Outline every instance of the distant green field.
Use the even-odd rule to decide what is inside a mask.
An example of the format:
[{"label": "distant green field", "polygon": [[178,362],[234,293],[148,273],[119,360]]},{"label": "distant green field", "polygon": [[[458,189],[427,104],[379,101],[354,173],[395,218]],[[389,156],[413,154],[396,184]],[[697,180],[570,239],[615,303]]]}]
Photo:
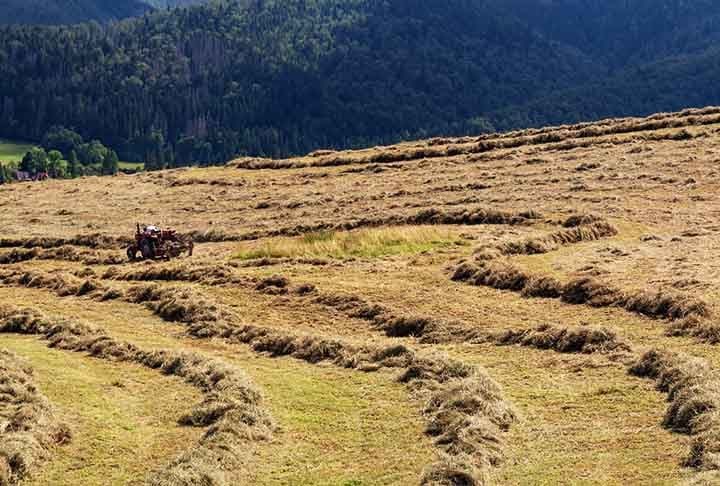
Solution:
[{"label": "distant green field", "polygon": [[29,150],[36,145],[11,141],[0,138],[0,162],[19,162]]},{"label": "distant green field", "polygon": [[126,162],[121,161],[120,163],[119,161],[119,168],[122,169],[143,170],[144,168],[144,164],[142,163]]}]

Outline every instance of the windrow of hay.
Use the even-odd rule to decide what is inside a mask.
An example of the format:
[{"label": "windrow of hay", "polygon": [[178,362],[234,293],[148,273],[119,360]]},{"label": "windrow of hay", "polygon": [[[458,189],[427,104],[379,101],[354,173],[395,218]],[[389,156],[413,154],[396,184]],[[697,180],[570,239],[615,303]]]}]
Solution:
[{"label": "windrow of hay", "polygon": [[520,254],[529,255],[546,253],[557,250],[559,247],[572,244],[588,241],[594,241],[617,235],[617,228],[611,224],[603,221],[599,221],[588,224],[580,224],[568,229],[552,232],[544,236],[527,238],[519,241],[507,242],[499,246],[500,253],[504,255],[516,255]]},{"label": "windrow of hay", "polygon": [[[290,169],[308,167],[327,167],[358,164],[384,164],[489,152],[504,149],[513,149],[525,146],[538,145],[548,145],[547,150],[557,149],[561,150],[607,142],[620,143],[634,141],[637,137],[607,138],[613,135],[655,131],[665,129],[715,124],[720,122],[720,115],[713,113],[694,116],[634,121],[624,124],[611,124],[604,126],[586,126],[579,130],[568,129],[550,130],[535,134],[518,134],[508,137],[481,137],[474,140],[464,139],[449,143],[405,144],[354,151],[332,152],[322,156],[279,160],[251,158],[238,159],[230,162],[227,166],[244,169]],[[654,140],[665,139],[677,139],[677,132],[655,133],[644,135]]]},{"label": "windrow of hay", "polygon": [[613,331],[604,327],[590,326],[562,327],[549,325],[541,325],[533,329],[517,330],[510,330],[490,335],[487,339],[495,344],[506,345],[518,345],[546,349],[551,349],[563,353],[601,353],[605,354],[614,353],[626,353],[632,350],[630,346]]},{"label": "windrow of hay", "polygon": [[197,282],[212,285],[245,283],[247,279],[235,274],[232,266],[223,264],[203,265],[189,265],[181,263],[174,263],[165,265],[152,265],[139,268],[135,267],[128,269],[110,268],[102,275],[103,279],[127,281],[174,281]]},{"label": "windrow of hay", "polygon": [[16,484],[32,475],[42,461],[49,459],[54,447],[69,442],[71,438],[71,432],[67,425],[58,421],[48,400],[40,391],[34,381],[32,368],[22,359],[5,349],[0,349],[0,486],[7,486]]},{"label": "windrow of hay", "polygon": [[519,292],[524,296],[535,297],[560,298],[564,302],[572,304],[583,304],[595,307],[618,307],[653,318],[663,318],[673,320],[692,317],[705,318],[710,316],[710,309],[707,303],[695,297],[675,292],[657,291],[624,291],[605,284],[593,278],[585,277],[574,279],[564,285],[552,277],[532,275],[506,262],[484,262],[478,263],[464,262],[457,266],[451,280],[464,282],[469,284]]},{"label": "windrow of hay", "polygon": [[415,337],[423,344],[439,344],[467,342],[484,337],[484,332],[461,321],[441,319],[428,316],[410,315],[399,315],[385,306],[369,303],[360,297],[351,295],[314,292],[312,302],[340,311],[349,317],[368,321],[376,329],[382,332],[389,337]]},{"label": "windrow of hay", "polygon": [[[313,233],[339,231],[348,231],[363,228],[374,228],[388,226],[427,225],[494,225],[507,224],[511,225],[528,224],[542,216],[534,210],[515,212],[475,207],[450,210],[435,208],[421,210],[414,214],[385,215],[338,222],[324,222],[240,233],[232,233],[220,228],[192,231],[184,234],[196,243],[245,241],[284,236],[298,236]],[[82,261],[88,264],[108,264],[121,263],[124,255],[112,256],[104,256],[100,254],[89,254],[71,250],[73,246],[89,247],[95,249],[117,249],[127,246],[131,241],[130,237],[93,234],[91,235],[79,235],[68,238],[37,237],[27,238],[0,238],[0,248],[51,249],[64,248],[55,254],[38,252],[37,254],[16,252],[16,258],[22,259],[41,258],[45,255],[49,258]],[[13,263],[8,255],[8,263]]]},{"label": "windrow of hay", "polygon": [[237,240],[248,240],[284,236],[298,236],[313,233],[336,231],[348,231],[357,229],[390,226],[417,225],[514,225],[529,224],[542,217],[538,212],[531,210],[515,212],[491,209],[480,207],[469,207],[449,210],[437,208],[430,208],[421,210],[414,214],[404,215],[387,215],[376,217],[370,217],[341,222],[326,222],[254,232],[238,236]]},{"label": "windrow of hay", "polygon": [[96,249],[112,249],[130,243],[130,239],[126,237],[117,237],[96,233],[97,234],[78,235],[68,238],[42,237],[16,238],[4,238],[0,239],[0,248],[10,248],[14,247],[27,248],[43,248],[48,249],[66,246],[79,246],[88,247]]},{"label": "windrow of hay", "polygon": [[[400,370],[400,380],[427,402],[423,410],[428,422],[427,433],[434,438],[442,458],[441,465],[450,462],[463,464],[473,481],[467,484],[482,484],[488,467],[498,464],[502,458],[501,445],[502,433],[517,419],[514,410],[503,398],[500,388],[482,369],[436,355],[421,356],[402,345],[385,346],[355,345],[338,340],[315,336],[292,334],[276,329],[241,323],[235,312],[191,288],[160,287],[154,284],[141,284],[112,296],[139,304],[145,304],[164,320],[183,323],[189,335],[199,338],[219,338],[231,343],[249,345],[254,351],[275,356],[289,356],[312,363],[329,362],[341,367],[369,372],[385,368]],[[41,281],[55,284],[52,278],[42,278],[38,275],[29,278],[21,276],[10,279],[17,283],[24,281]],[[97,289],[88,297],[101,299],[108,294],[108,289]],[[93,352],[91,345],[83,345],[83,349]],[[73,337],[64,335],[63,340],[73,341]],[[120,349],[113,354],[124,354]]]},{"label": "windrow of hay", "polygon": [[0,255],[0,265],[19,263],[35,259],[46,260],[60,260],[77,262],[81,262],[87,265],[112,265],[125,263],[124,256],[117,254],[106,254],[96,251],[80,249],[76,247],[67,245],[59,247],[45,249],[37,247],[27,249],[21,248],[15,248],[10,251]]},{"label": "windrow of hay", "polygon": [[[613,133],[624,133],[642,130],[653,130],[693,125],[697,124],[700,116],[720,114],[720,107],[709,106],[702,108],[690,108],[678,112],[658,113],[645,117],[608,118],[596,121],[545,127],[516,130],[498,134],[496,133],[485,134],[475,137],[445,138],[435,138],[428,141],[428,145],[445,145],[453,143],[465,143],[490,139],[509,138],[514,138],[522,136],[545,135],[555,132],[580,132],[574,135],[580,137],[597,136],[600,132],[595,129],[607,130],[610,126]],[[712,118],[705,118],[701,120],[712,120]]]},{"label": "windrow of hay", "polygon": [[668,393],[669,404],[662,424],[667,428],[691,436],[690,452],[683,465],[704,470],[720,470],[720,377],[716,371],[711,368],[708,362],[702,359],[670,351],[653,349],[644,354],[629,370],[632,375],[655,379],[659,390]]},{"label": "windrow of hay", "polygon": [[269,440],[274,426],[271,418],[264,408],[261,394],[241,370],[224,362],[196,355],[165,350],[143,350],[132,344],[115,340],[100,330],[83,324],[50,319],[35,311],[13,307],[1,307],[0,312],[0,332],[40,335],[49,341],[49,347],[78,352],[87,352],[90,356],[117,361],[137,363],[164,373],[181,377],[188,383],[201,389],[205,395],[204,400],[179,420],[181,424],[208,428],[197,444],[147,479],[146,484],[167,486],[184,485],[227,485],[236,484],[238,474],[247,474],[253,460],[252,446],[255,442]]}]

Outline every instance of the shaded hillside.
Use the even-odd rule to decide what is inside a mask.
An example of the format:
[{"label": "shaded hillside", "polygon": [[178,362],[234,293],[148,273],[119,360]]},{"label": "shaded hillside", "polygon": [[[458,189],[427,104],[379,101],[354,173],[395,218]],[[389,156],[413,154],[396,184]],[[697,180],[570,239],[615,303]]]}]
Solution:
[{"label": "shaded hillside", "polygon": [[498,0],[497,4],[506,14],[520,19],[545,37],[577,48],[599,62],[605,63],[611,68],[621,68],[628,65],[651,61],[672,55],[696,53],[716,44],[720,36],[720,3],[712,0],[681,1],[677,0],[514,0]]},{"label": "shaded hillside", "polygon": [[157,12],[103,27],[92,23],[64,27],[12,26],[0,30],[0,136],[39,141],[51,127],[59,125],[75,129],[88,140],[97,139],[119,152],[121,159],[147,162],[149,168],[199,163],[222,163],[237,155],[285,156],[325,148],[349,148],[438,135],[458,135],[625,115],[633,115],[720,103],[715,84],[720,6],[710,1],[588,0],[452,0],[441,3],[429,0],[265,0],[219,1],[178,10],[161,8],[189,3],[184,0],[152,0]]},{"label": "shaded hillside", "polygon": [[615,76],[580,87],[561,91],[526,104],[512,106],[487,116],[498,129],[511,129],[517,127],[539,127],[548,124],[562,124],[610,117],[652,114],[660,107],[666,111],[671,111],[717,103],[720,99],[720,87],[714,80],[720,79],[720,49],[715,48],[697,55],[670,58],[637,67],[627,68]]},{"label": "shaded hillside", "polygon": [[239,153],[277,155],[307,151],[320,146],[353,146],[417,135],[489,130],[479,114],[586,81],[597,71],[592,62],[574,50],[547,41],[519,23],[476,1],[454,0],[447,2],[397,0],[393,2],[324,0],[311,4],[295,0],[254,2],[244,9],[239,2],[216,3],[184,10],[158,13],[136,21],[127,21],[103,30],[83,25],[58,29],[12,27],[0,32],[0,62],[10,73],[0,80],[1,133],[18,138],[37,139],[52,125],[75,127],[88,138],[99,138],[120,150],[121,158],[161,164],[168,161],[222,162]]},{"label": "shaded hillside", "polygon": [[92,20],[105,21],[116,19],[120,19],[143,14],[152,8],[142,0],[75,0],[71,1],[51,0],[3,0],[0,4],[0,24],[68,24]]}]

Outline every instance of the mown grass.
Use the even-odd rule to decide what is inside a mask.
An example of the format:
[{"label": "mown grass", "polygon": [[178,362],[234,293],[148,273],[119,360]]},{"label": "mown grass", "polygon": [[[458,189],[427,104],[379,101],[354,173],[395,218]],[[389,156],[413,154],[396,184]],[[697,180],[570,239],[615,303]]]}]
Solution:
[{"label": "mown grass", "polygon": [[[251,484],[262,486],[296,485],[301,486],[330,486],[347,484],[368,486],[415,484],[422,470],[435,457],[431,441],[424,433],[419,403],[410,398],[404,385],[396,382],[395,373],[362,373],[330,366],[309,364],[292,358],[272,358],[260,355],[245,346],[225,344],[219,341],[183,338],[178,327],[162,321],[141,306],[118,302],[99,303],[75,298],[60,298],[45,290],[0,287],[0,301],[23,304],[38,302],[36,308],[49,315],[79,320],[103,327],[111,336],[143,347],[192,351],[217,358],[242,368],[264,393],[265,403],[278,425],[273,441],[259,447],[257,461],[251,466],[255,475]],[[101,429],[87,436],[99,435],[109,448],[115,450],[119,464],[135,460],[137,443],[122,436],[107,437]],[[158,399],[157,389],[168,401],[173,393],[157,383],[154,390],[137,390],[137,400],[151,404]],[[72,359],[87,359],[76,353],[50,350],[34,338],[8,335],[15,342],[31,339],[39,345],[37,353],[48,352]],[[90,360],[89,365],[116,366],[118,371],[130,369],[135,373],[136,366],[124,364],[117,365],[99,360]],[[65,483],[49,481],[41,484],[123,484],[111,482],[78,480]],[[73,462],[57,463],[54,479],[61,478],[63,469],[72,470]],[[64,381],[57,384],[65,386],[67,409],[71,410],[73,388]],[[32,354],[9,343],[0,334],[0,344],[26,356]],[[171,380],[154,371],[140,368],[137,373],[147,372],[161,380]],[[79,378],[90,373],[86,367],[70,371]],[[200,400],[186,399],[183,408],[188,409]],[[188,448],[195,440],[182,440],[180,450]],[[112,468],[112,462],[97,463],[97,469]],[[45,386],[43,390],[55,403],[60,401]],[[142,474],[136,473],[125,478],[142,479]],[[39,375],[47,374],[33,361]],[[100,419],[110,412],[96,411]],[[108,398],[108,407],[115,402]]]},{"label": "mown grass", "polygon": [[4,163],[13,162],[20,162],[25,155],[31,148],[35,147],[35,145],[26,143],[10,141],[0,138],[0,162]]},{"label": "mown grass", "polygon": [[300,237],[288,238],[278,238],[258,243],[247,243],[234,257],[244,260],[263,258],[333,258],[337,259],[360,258],[374,258],[391,255],[409,254],[468,244],[462,238],[450,231],[435,227],[421,226],[410,226],[406,227],[391,227],[363,229],[352,231],[325,231],[309,233]]},{"label": "mown grass", "polygon": [[180,416],[201,400],[200,392],[179,380],[133,364],[115,363],[88,357],[81,354],[51,349],[37,337],[1,334],[0,344],[27,359],[35,371],[36,382],[55,408],[60,418],[68,424],[73,434],[72,442],[58,448],[37,475],[22,483],[26,486],[60,484],[88,484],[123,485],[141,480],[152,471],[165,465],[196,442],[203,429],[180,426],[177,422]]}]

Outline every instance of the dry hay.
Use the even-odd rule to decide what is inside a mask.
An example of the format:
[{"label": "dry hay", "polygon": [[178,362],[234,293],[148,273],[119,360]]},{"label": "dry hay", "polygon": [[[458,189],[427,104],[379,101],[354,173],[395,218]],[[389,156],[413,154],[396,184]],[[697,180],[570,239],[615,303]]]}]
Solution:
[{"label": "dry hay", "polygon": [[517,345],[533,347],[541,349],[551,349],[563,353],[623,353],[631,351],[630,346],[613,331],[604,327],[590,326],[564,327],[554,326],[545,324],[532,329],[518,330],[509,330],[496,334],[488,336],[488,340],[496,344],[507,345]]},{"label": "dry hay", "polygon": [[[402,370],[401,380],[429,401],[424,410],[429,422],[428,433],[433,436],[442,454],[467,464],[468,469],[481,471],[500,460],[501,431],[506,430],[515,419],[515,412],[503,398],[499,387],[480,369],[439,356],[421,356],[402,345],[386,346],[356,346],[337,340],[314,336],[289,334],[276,329],[242,324],[234,312],[190,288],[164,288],[151,284],[132,287],[118,297],[134,303],[144,303],[164,320],[185,323],[189,335],[199,338],[220,338],[232,343],[248,344],[254,351],[272,356],[289,356],[312,363],[327,361],[344,368],[373,371],[385,368]],[[125,345],[114,345],[107,349],[103,343],[113,341],[101,335],[84,336],[85,331],[65,327],[58,337],[49,336],[53,345],[121,359],[134,359],[137,349]],[[23,328],[11,325],[7,330],[18,333]],[[95,298],[101,298],[102,294],[96,291]]]},{"label": "dry hay", "polygon": [[125,261],[124,257],[114,254],[106,254],[96,251],[82,249],[68,245],[57,247],[45,249],[36,247],[28,249],[16,248],[10,251],[0,255],[0,265],[5,265],[23,262],[35,259],[46,260],[60,260],[77,262],[81,262],[90,265],[112,265],[124,263]]},{"label": "dry hay", "polygon": [[589,277],[583,277],[572,280],[564,285],[551,277],[532,275],[506,262],[462,262],[455,269],[451,277],[452,280],[479,286],[486,286],[501,290],[510,290],[518,292],[527,297],[544,297],[561,298],[565,303],[589,305],[595,307],[618,307],[653,318],[674,320],[692,318],[704,319],[710,317],[711,313],[708,304],[698,298],[672,291],[637,291],[621,290]]},{"label": "dry hay", "polygon": [[669,351],[653,349],[642,356],[629,370],[632,375],[655,379],[659,390],[668,393],[669,404],[663,422],[664,426],[674,431],[689,434],[691,438],[690,453],[684,462],[685,466],[706,470],[720,470],[720,378],[705,360]]},{"label": "dry hay", "polygon": [[139,269],[135,268],[129,269],[110,268],[103,274],[102,279],[129,281],[179,281],[203,283],[211,285],[244,283],[244,279],[235,275],[231,266],[223,264],[203,265],[188,265],[176,263],[166,265],[149,265]]},{"label": "dry hay", "polygon": [[[289,356],[312,363],[327,361],[341,367],[366,371],[374,371],[385,368],[402,370],[401,380],[430,401],[424,410],[429,422],[428,433],[435,438],[436,444],[443,454],[467,464],[468,469],[482,471],[500,460],[500,432],[506,430],[515,419],[515,412],[503,398],[499,387],[480,369],[439,356],[421,356],[401,345],[383,347],[351,345],[338,340],[306,335],[294,335],[276,329],[242,324],[234,312],[225,306],[214,302],[193,288],[162,287],[152,284],[133,286],[116,297],[133,303],[144,304],[162,319],[185,324],[189,335],[199,338],[221,338],[231,343],[248,344],[254,351],[272,356]],[[112,342],[109,338],[95,333],[88,338],[85,331],[74,327],[63,327],[57,338],[47,334],[44,328],[39,329],[58,347],[87,351],[94,355],[111,356],[116,359],[134,359],[138,352],[133,346],[115,344],[108,349],[103,343]],[[108,289],[96,289],[90,296],[101,300],[107,293]],[[44,279],[35,274],[29,281],[56,282],[51,278]],[[284,278],[272,279],[274,286],[288,284]],[[9,326],[8,332],[21,332],[23,326]]]},{"label": "dry hay", "polygon": [[658,118],[628,119],[623,123],[603,121],[599,123],[557,127],[549,127],[545,129],[511,132],[506,134],[455,139],[434,139],[422,144],[403,144],[355,151],[333,152],[302,158],[278,160],[255,158],[244,158],[231,161],[227,166],[245,169],[281,169],[311,167],[328,167],[359,164],[374,165],[476,154],[535,145],[546,145],[546,150],[568,150],[578,147],[585,147],[610,141],[614,143],[626,143],[636,141],[638,137],[651,138],[655,140],[681,140],[687,137],[685,129],[666,133],[655,133],[622,137],[611,137],[615,135],[712,124],[720,122],[720,116],[713,109],[693,115],[673,114]]},{"label": "dry hay", "polygon": [[475,339],[482,335],[479,330],[461,321],[440,319],[428,316],[408,315],[399,315],[387,307],[369,303],[360,297],[351,295],[328,293],[322,293],[315,291],[312,302],[337,310],[352,318],[362,319],[371,323],[373,328],[382,332],[389,337],[417,337],[421,343],[430,344],[468,342]]},{"label": "dry hay", "polygon": [[66,246],[79,246],[88,247],[96,249],[112,249],[129,243],[131,238],[123,237],[117,237],[96,233],[95,234],[79,235],[68,238],[40,237],[18,238],[4,238],[0,239],[0,248],[10,248],[14,247],[29,248],[41,248],[48,249]]},{"label": "dry hay", "polygon": [[602,221],[597,221],[589,224],[584,223],[576,225],[571,228],[550,233],[544,236],[528,238],[519,241],[503,243],[498,249],[504,255],[516,255],[520,254],[529,255],[546,253],[557,250],[561,246],[589,241],[594,241],[617,235],[617,229],[609,223]]},{"label": "dry hay", "polygon": [[263,407],[261,394],[240,369],[221,361],[196,355],[165,350],[143,350],[132,344],[115,340],[100,330],[83,324],[48,319],[41,314],[30,310],[3,306],[0,310],[0,332],[7,332],[40,335],[47,339],[50,347],[77,352],[86,352],[91,356],[111,360],[137,363],[164,373],[181,377],[187,382],[203,391],[205,396],[202,402],[179,420],[186,425],[209,427],[198,443],[148,479],[146,484],[159,485],[223,485],[236,484],[230,479],[237,472],[249,469],[253,454],[248,446],[255,442],[269,440],[274,425],[268,413]]},{"label": "dry hay", "polygon": [[32,368],[17,356],[6,350],[0,348],[0,439],[0,486],[13,485],[32,475],[40,463],[49,458],[54,447],[59,444],[67,443],[71,437],[69,427],[58,421],[47,398],[40,392],[34,381]]}]

